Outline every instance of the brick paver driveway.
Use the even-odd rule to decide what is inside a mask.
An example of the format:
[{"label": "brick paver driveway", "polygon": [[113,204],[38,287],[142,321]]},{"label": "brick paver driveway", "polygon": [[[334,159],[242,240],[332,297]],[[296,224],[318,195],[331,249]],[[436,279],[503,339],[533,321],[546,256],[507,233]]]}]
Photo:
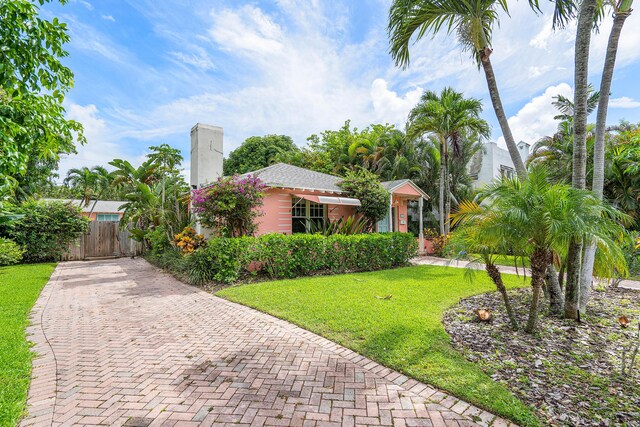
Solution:
[{"label": "brick paver driveway", "polygon": [[29,395],[29,416],[21,424],[28,425],[241,425],[446,425],[461,426],[482,424],[505,425],[504,421],[434,389],[390,370],[316,335],[283,321],[222,299],[181,283],[142,260],[119,260],[61,263],[35,305],[29,330],[39,357],[34,360],[33,379]]}]

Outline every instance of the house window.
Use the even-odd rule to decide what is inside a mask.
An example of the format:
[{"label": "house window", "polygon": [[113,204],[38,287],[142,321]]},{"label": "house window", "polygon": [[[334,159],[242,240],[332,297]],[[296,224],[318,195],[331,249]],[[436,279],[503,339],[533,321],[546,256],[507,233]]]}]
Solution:
[{"label": "house window", "polygon": [[96,219],[98,221],[118,221],[121,219],[120,218],[119,214],[97,214]]},{"label": "house window", "polygon": [[306,233],[310,230],[323,228],[325,226],[326,214],[325,205],[299,198],[294,197],[292,200],[292,233]]},{"label": "house window", "polygon": [[501,165],[500,167],[500,171],[501,177],[510,179],[514,177],[515,175],[515,170],[509,166]]}]

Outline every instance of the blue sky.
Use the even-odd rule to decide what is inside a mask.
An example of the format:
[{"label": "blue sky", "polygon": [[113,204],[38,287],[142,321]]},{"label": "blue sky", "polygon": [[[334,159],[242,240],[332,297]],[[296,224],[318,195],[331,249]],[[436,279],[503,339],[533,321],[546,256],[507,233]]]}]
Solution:
[{"label": "blue sky", "polygon": [[[308,136],[326,129],[338,129],[348,118],[358,128],[373,123],[393,123],[403,126],[407,114],[424,90],[439,90],[448,85],[485,101],[484,117],[492,124],[493,138],[501,142],[501,134],[488,98],[484,76],[457,46],[453,37],[443,35],[425,39],[413,46],[411,66],[406,70],[396,68],[387,52],[386,15],[391,0],[281,0],[267,1],[71,0],[64,6],[53,2],[42,9],[45,16],[57,16],[67,23],[72,37],[65,62],[74,72],[77,80],[65,103],[69,116],[84,123],[88,144],[60,162],[61,176],[71,167],[105,164],[115,156],[139,162],[150,145],[166,143],[183,150],[188,170],[189,130],[197,121],[224,127],[226,154],[250,136],[277,133],[290,135],[299,146],[305,144]],[[552,97],[560,93],[571,97],[574,28],[553,32],[550,12],[537,17],[523,0],[510,2],[510,17],[504,14],[494,34],[493,64],[515,138],[531,142],[554,131]],[[622,118],[640,122],[640,14],[633,14],[627,21],[622,37],[609,112],[610,123]],[[593,39],[591,59],[591,80],[597,88],[610,26],[610,18]]]}]

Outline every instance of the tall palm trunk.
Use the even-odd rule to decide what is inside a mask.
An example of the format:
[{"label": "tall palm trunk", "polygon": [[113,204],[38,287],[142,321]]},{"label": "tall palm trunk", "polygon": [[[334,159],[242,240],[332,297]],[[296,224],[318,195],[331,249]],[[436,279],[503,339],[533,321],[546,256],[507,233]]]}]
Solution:
[{"label": "tall palm trunk", "polygon": [[[584,189],[586,185],[586,159],[587,155],[586,144],[587,123],[588,73],[589,49],[596,5],[597,0],[583,0],[580,8],[576,33],[575,50],[574,117],[573,121],[574,133],[573,162],[572,184],[575,188]],[[565,308],[565,318],[579,319],[578,311],[582,247],[582,240],[576,240],[570,245],[568,260],[568,276],[566,285]]]},{"label": "tall palm trunk", "polygon": [[494,110],[501,128],[508,150],[518,176],[522,181],[526,176],[527,172],[514,139],[505,113],[502,104],[495,76],[490,59],[492,50],[486,47],[481,53],[481,60]]},{"label": "tall palm trunk", "polygon": [[449,221],[451,202],[450,175],[449,170],[449,157],[448,140],[445,144],[444,153],[444,176],[445,180],[444,191],[444,235],[448,235],[450,230],[450,219]]},{"label": "tall palm trunk", "polygon": [[445,192],[446,176],[446,171],[444,159],[445,159],[444,150],[444,144],[443,139],[441,139],[440,144],[440,171],[439,194],[439,218],[440,234],[444,236],[445,232],[444,205]]},{"label": "tall palm trunk", "polygon": [[549,252],[545,249],[540,248],[535,250],[531,256],[531,284],[533,289],[532,300],[527,324],[524,330],[528,333],[534,333],[538,327],[538,320],[539,304],[546,274],[549,263]]},{"label": "tall palm trunk", "polygon": [[[612,80],[620,35],[626,19],[631,13],[632,0],[625,5],[624,10],[617,11],[614,15],[614,20],[608,42],[600,89],[600,95],[597,113],[596,128],[596,136],[594,146],[594,164],[592,190],[599,199],[603,198],[604,175],[605,140],[606,120]],[[585,313],[590,294],[596,249],[595,245],[591,244],[585,249],[580,280],[580,288],[579,309],[581,313]]]}]

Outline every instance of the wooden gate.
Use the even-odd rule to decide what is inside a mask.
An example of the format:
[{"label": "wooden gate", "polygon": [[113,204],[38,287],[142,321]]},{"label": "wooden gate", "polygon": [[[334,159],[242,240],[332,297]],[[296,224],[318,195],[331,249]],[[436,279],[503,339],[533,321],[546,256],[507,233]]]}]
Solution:
[{"label": "wooden gate", "polygon": [[67,253],[63,256],[63,260],[82,260],[98,258],[134,256],[142,253],[142,244],[133,240],[128,230],[121,230],[118,222],[104,221],[91,221],[87,232],[75,242],[70,244]]}]

